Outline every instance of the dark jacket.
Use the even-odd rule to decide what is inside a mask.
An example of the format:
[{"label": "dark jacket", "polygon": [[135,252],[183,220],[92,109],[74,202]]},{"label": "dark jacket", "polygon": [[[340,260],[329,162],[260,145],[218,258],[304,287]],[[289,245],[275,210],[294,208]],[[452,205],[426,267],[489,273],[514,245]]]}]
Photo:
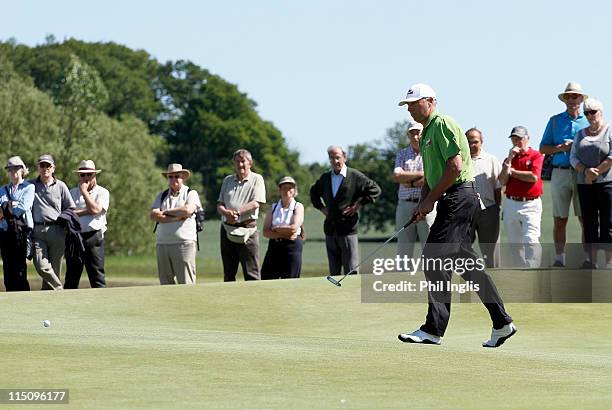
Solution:
[{"label": "dark jacket", "polygon": [[81,233],[81,226],[79,216],[71,209],[66,209],[57,217],[57,223],[66,228],[67,232],[65,242],[65,257],[67,261],[70,260],[77,261],[81,260],[83,254],[85,249]]},{"label": "dark jacket", "polygon": [[323,174],[310,189],[310,195],[313,206],[318,209],[327,207],[328,213],[324,223],[324,231],[326,235],[347,235],[356,234],[359,220],[358,214],[348,216],[341,213],[343,209],[358,202],[362,205],[374,202],[381,192],[380,187],[372,180],[359,171],[347,166],[347,174],[339,188],[335,198],[332,193],[331,174],[333,170]]}]

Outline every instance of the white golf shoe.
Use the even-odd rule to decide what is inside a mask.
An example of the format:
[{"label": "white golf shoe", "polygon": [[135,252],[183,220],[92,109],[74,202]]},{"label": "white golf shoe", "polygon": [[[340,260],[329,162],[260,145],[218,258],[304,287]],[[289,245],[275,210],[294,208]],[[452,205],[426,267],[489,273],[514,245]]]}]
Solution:
[{"label": "white golf shoe", "polygon": [[403,333],[398,335],[398,339],[403,342],[409,343],[430,344],[441,345],[441,337],[432,335],[419,329],[409,334],[405,334]]},{"label": "white golf shoe", "polygon": [[516,333],[518,328],[512,323],[506,325],[500,329],[492,329],[491,337],[490,340],[483,342],[482,346],[489,348],[495,348],[501,346],[505,341]]}]

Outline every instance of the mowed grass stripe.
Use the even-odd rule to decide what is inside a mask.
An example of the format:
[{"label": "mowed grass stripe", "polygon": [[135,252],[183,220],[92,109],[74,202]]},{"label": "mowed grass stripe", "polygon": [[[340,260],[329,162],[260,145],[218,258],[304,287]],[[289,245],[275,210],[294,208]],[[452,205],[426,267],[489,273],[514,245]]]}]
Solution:
[{"label": "mowed grass stripe", "polygon": [[[427,311],[424,304],[360,304],[360,281],[349,277],[342,288],[333,287],[322,278],[285,281],[164,287],[145,287],[14,294],[0,296],[0,353],[4,359],[0,383],[7,387],[70,387],[72,403],[84,408],[156,407],[161,408],[311,408],[502,407],[608,407],[612,400],[610,328],[605,324],[612,313],[610,305],[515,304],[508,306],[519,327],[519,334],[500,349],[489,350],[479,347],[491,331],[487,313],[480,304],[454,304],[451,325],[441,347],[405,345],[396,340],[397,332],[416,329]],[[44,318],[53,321],[49,329],[42,326]]]}]

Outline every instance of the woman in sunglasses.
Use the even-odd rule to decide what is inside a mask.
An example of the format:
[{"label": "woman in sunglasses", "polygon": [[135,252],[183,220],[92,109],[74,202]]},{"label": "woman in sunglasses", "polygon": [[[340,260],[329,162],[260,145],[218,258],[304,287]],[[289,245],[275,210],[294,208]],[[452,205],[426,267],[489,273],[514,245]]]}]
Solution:
[{"label": "woman in sunglasses", "polygon": [[8,159],[6,169],[10,183],[0,188],[0,245],[3,262],[4,282],[6,291],[29,291],[30,287],[27,278],[27,271],[26,258],[28,243],[26,242],[33,228],[32,211],[31,213],[34,197],[34,186],[23,179],[28,174],[28,170],[23,161],[18,155]]},{"label": "woman in sunglasses", "polygon": [[599,245],[606,250],[606,268],[612,268],[612,173],[610,169],[612,165],[612,130],[603,117],[603,106],[601,102],[593,98],[589,98],[584,103],[584,112],[589,123],[588,127],[583,129],[577,133],[571,150],[570,159],[571,165],[577,172],[578,193],[582,211],[586,246],[591,255],[591,260],[584,263],[583,268],[588,269],[597,269],[596,258]]}]

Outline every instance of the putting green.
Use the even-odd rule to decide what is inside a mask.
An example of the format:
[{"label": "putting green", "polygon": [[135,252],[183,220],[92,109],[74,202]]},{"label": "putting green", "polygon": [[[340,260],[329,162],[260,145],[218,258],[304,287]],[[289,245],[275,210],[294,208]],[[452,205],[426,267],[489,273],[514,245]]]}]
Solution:
[{"label": "putting green", "polygon": [[[350,277],[338,289],[322,278],[250,283],[241,282],[165,287],[157,286],[12,294],[0,293],[0,356],[2,360],[0,388],[70,388],[70,405],[80,408],[304,408],[527,407],[612,407],[612,304],[512,304],[508,306],[520,332],[499,349],[483,349],[481,343],[491,332],[486,310],[479,304],[454,304],[450,326],[441,346],[402,345],[396,338],[399,332],[414,330],[422,321],[427,307],[423,304],[361,304],[359,279]],[[51,320],[51,327],[42,327],[45,319]]]}]

